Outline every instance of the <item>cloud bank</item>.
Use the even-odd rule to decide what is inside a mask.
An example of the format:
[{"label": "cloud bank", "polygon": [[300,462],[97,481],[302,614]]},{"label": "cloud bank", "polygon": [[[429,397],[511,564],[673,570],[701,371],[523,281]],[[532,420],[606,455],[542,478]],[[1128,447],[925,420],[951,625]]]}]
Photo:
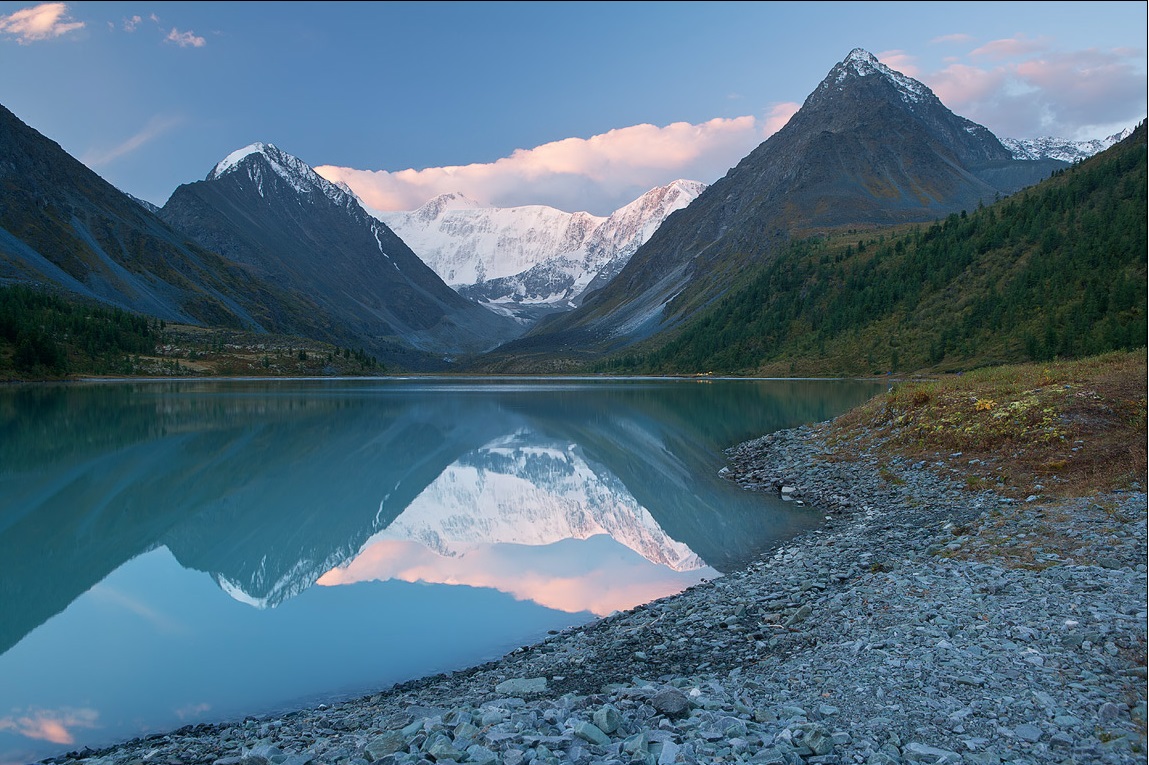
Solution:
[{"label": "cloud bank", "polygon": [[0,32],[15,37],[18,43],[23,44],[52,39],[84,27],[84,22],[70,20],[66,3],[45,3],[36,6],[19,10],[9,15],[0,17]]},{"label": "cloud bank", "polygon": [[327,165],[315,168],[327,180],[346,182],[367,205],[381,211],[412,210],[441,193],[459,192],[486,205],[501,206],[545,204],[571,212],[584,210],[599,215],[608,214],[652,188],[679,178],[714,182],[790,118],[798,104],[778,104],[762,120],[751,116],[713,119],[699,124],[680,122],[664,126],[644,124],[616,129],[588,138],[569,138],[528,149],[521,149],[491,163],[395,171],[365,170]]}]

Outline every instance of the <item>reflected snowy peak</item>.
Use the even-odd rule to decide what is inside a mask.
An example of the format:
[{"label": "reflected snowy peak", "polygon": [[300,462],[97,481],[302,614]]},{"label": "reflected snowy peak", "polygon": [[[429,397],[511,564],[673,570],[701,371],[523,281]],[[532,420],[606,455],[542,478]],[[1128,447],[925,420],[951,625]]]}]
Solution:
[{"label": "reflected snowy peak", "polygon": [[522,430],[469,453],[448,468],[394,520],[376,539],[417,541],[442,556],[456,557],[485,544],[509,543],[536,546],[606,534],[654,564],[663,565],[675,571],[691,571],[706,565],[689,547],[669,537],[615,475],[593,470],[577,444],[558,445]]}]

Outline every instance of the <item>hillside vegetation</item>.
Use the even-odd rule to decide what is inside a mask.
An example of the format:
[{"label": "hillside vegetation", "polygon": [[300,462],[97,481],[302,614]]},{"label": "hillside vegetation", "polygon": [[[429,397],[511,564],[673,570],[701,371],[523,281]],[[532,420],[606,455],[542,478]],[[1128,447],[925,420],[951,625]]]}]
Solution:
[{"label": "hillside vegetation", "polygon": [[61,379],[73,376],[193,376],[197,375],[260,376],[357,375],[384,373],[384,367],[361,349],[354,350],[296,337],[179,325],[28,286],[14,285],[0,288],[0,380],[32,380]]},{"label": "hillside vegetation", "polygon": [[1012,197],[969,213],[953,214],[933,224],[859,234],[854,231],[794,242],[774,261],[746,275],[744,282],[711,308],[690,320],[672,341],[617,356],[598,366],[600,371],[648,373],[825,374],[855,375],[918,370],[949,371],[1005,363],[1073,358],[1146,345],[1146,130],[1144,122],[1128,140]]}]

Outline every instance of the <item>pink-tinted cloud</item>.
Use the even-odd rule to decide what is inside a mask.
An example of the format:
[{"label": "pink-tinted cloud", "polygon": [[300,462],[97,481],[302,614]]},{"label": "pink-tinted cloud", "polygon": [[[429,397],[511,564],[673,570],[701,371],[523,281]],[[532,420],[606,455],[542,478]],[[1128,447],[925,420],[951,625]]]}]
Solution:
[{"label": "pink-tinted cloud", "polygon": [[951,109],[964,116],[968,116],[962,109],[968,110],[972,104],[980,103],[990,99],[1001,90],[1005,82],[1005,70],[988,70],[964,64],[953,64],[929,77],[931,88],[941,101]]},{"label": "pink-tinted cloud", "polygon": [[131,33],[135,31],[143,20],[141,16],[135,15],[124,19],[122,26],[123,31]]},{"label": "pink-tinted cloud", "polygon": [[64,745],[72,744],[75,740],[73,731],[77,729],[92,729],[97,727],[98,711],[88,708],[64,708],[57,710],[34,709],[0,718],[0,731],[7,731],[29,738]]},{"label": "pink-tinted cloud", "polygon": [[882,63],[894,70],[911,77],[917,78],[921,76],[915,57],[903,50],[891,50],[876,54],[876,58]]},{"label": "pink-tinted cloud", "polygon": [[1048,43],[1043,40],[1029,39],[1024,35],[1020,34],[1011,38],[995,40],[971,51],[970,55],[976,57],[983,57],[993,60],[1002,60],[1022,56],[1041,51],[1047,49]]},{"label": "pink-tinted cloud", "polygon": [[781,102],[773,105],[768,112],[765,120],[765,124],[763,132],[764,137],[769,137],[786,125],[793,116],[800,109],[801,104],[793,102]]},{"label": "pink-tinted cloud", "polygon": [[45,3],[32,7],[19,10],[9,15],[0,17],[0,32],[15,37],[18,43],[23,44],[55,38],[84,27],[84,22],[71,20],[68,16],[68,8],[66,3]]},{"label": "pink-tinted cloud", "polygon": [[524,546],[500,544],[480,545],[458,557],[443,557],[417,542],[382,539],[369,544],[350,564],[328,571],[316,582],[323,587],[372,580],[391,580],[492,588],[522,600],[570,613],[588,612],[602,616],[679,592],[715,573],[708,569],[680,572],[648,562],[632,552],[624,550],[588,570],[575,574],[563,559],[564,554],[578,553],[577,549],[548,546],[542,555],[524,555]]},{"label": "pink-tinted cloud", "polygon": [[459,192],[486,205],[505,206],[546,203],[568,211],[586,210],[596,214],[607,214],[652,188],[683,177],[710,183],[736,164],[768,135],[777,119],[762,121],[750,116],[719,118],[698,124],[681,122],[661,127],[647,124],[616,129],[588,138],[568,138],[529,149],[520,149],[492,163],[392,171],[376,171],[324,165],[315,170],[328,180],[345,182],[372,208],[385,211],[414,209],[440,193]]},{"label": "pink-tinted cloud", "polygon": [[192,47],[199,48],[206,46],[206,40],[201,36],[196,35],[191,31],[180,31],[173,26],[165,39],[165,41],[174,43],[180,47]]}]

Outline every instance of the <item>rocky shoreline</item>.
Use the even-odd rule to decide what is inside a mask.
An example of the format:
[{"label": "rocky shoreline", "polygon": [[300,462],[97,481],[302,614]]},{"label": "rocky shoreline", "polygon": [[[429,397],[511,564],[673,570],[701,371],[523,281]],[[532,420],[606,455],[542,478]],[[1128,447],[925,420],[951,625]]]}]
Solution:
[{"label": "rocky shoreline", "polygon": [[777,491],[828,516],[825,526],[770,551],[748,569],[694,587],[683,593],[556,635],[482,666],[405,683],[373,696],[276,717],[191,726],[97,751],[74,752],[45,762],[120,765],[139,763],[242,765],[402,765],[418,763],[750,763],[798,765],[929,763],[1144,763],[1146,758],[1146,494],[1131,491],[1064,501],[1044,500],[1038,486],[1026,502],[964,488],[961,455],[930,463],[880,462],[862,441],[830,447],[820,426],[781,432],[731,448],[726,476],[750,490]]}]

